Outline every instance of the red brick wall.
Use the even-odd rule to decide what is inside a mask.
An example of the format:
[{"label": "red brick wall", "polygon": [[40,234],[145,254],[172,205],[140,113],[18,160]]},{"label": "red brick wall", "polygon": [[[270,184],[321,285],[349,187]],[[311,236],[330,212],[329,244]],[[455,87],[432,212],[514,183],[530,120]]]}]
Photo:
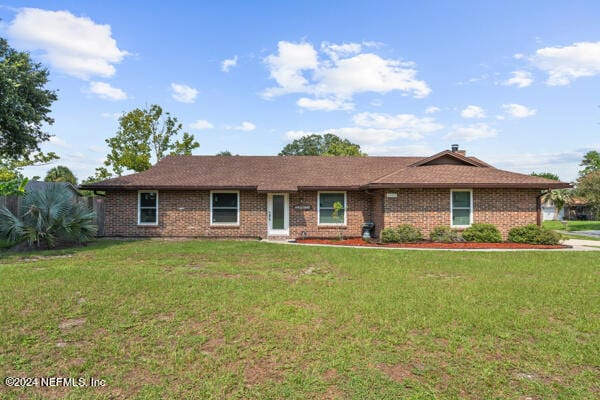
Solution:
[{"label": "red brick wall", "polygon": [[[107,194],[105,205],[105,236],[143,237],[148,236],[229,237],[267,237],[267,194],[253,191],[240,191],[240,226],[210,226],[210,191],[159,191],[159,226],[141,226],[137,224],[137,191],[112,191]],[[340,229],[336,227],[317,226],[317,191],[290,193],[289,197],[290,213],[290,238],[301,237],[304,230],[309,237],[338,237]],[[360,236],[362,223],[369,219],[370,201],[366,192],[347,192],[347,226],[342,228],[344,236]],[[311,205],[311,210],[295,210],[294,205]]]},{"label": "red brick wall", "polygon": [[[240,191],[240,226],[210,226],[210,191],[159,191],[159,226],[137,226],[137,191],[116,191],[107,193],[105,204],[105,236],[143,237],[148,236],[219,237],[267,237],[267,194],[251,191]],[[343,235],[349,237],[360,237],[363,223],[370,220],[375,222],[378,235],[382,228],[407,223],[420,228],[426,237],[435,226],[450,225],[450,189],[404,189],[391,191],[397,193],[397,198],[385,197],[385,190],[367,193],[362,191],[347,191],[347,226],[342,228]],[[505,237],[510,228],[536,222],[536,198],[538,190],[524,190],[474,189],[473,193],[474,223],[491,223],[497,226]],[[308,237],[338,237],[340,229],[336,227],[317,226],[317,191],[306,191],[289,194],[290,216],[290,238],[301,237],[304,231]],[[311,210],[295,210],[294,205],[310,205]]]},{"label": "red brick wall", "polygon": [[[410,224],[420,228],[427,238],[433,228],[441,225],[450,226],[450,189],[404,189],[391,191],[397,193],[397,198],[384,197],[384,223],[386,227],[402,224]],[[541,191],[532,189],[473,189],[473,223],[488,223],[496,225],[505,238],[512,227],[535,223],[537,219],[536,197]]]}]

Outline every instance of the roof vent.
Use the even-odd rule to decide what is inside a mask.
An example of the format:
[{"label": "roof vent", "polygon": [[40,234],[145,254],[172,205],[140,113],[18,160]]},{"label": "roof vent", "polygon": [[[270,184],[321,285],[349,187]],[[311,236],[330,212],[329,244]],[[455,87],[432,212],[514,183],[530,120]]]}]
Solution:
[{"label": "roof vent", "polygon": [[452,144],[451,147],[451,151],[453,152],[457,152],[459,149],[459,145],[457,144]]}]

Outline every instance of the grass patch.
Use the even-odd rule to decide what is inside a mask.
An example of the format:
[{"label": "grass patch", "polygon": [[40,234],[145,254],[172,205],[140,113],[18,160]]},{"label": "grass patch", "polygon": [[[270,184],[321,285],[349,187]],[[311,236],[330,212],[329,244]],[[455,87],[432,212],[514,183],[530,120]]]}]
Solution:
[{"label": "grass patch", "polygon": [[544,221],[543,226],[549,229],[556,230],[578,231],[589,230],[600,230],[600,221],[568,221],[566,229],[564,224],[559,221]]},{"label": "grass patch", "polygon": [[0,369],[5,376],[93,377],[107,380],[104,388],[34,388],[14,389],[0,385],[0,398],[145,398],[358,398],[362,399],[545,398],[595,399],[600,393],[600,270],[595,252],[431,252],[291,246],[256,242],[216,241],[101,241],[84,248],[28,254],[0,254]]}]

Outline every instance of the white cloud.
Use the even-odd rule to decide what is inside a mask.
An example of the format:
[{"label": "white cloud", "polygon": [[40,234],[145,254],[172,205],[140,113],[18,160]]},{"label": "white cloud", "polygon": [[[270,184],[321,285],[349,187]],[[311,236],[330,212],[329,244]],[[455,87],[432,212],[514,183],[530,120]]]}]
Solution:
[{"label": "white cloud", "polygon": [[440,111],[441,109],[439,107],[433,106],[431,106],[425,109],[425,111],[426,114],[432,114]]},{"label": "white cloud", "polygon": [[523,118],[535,115],[538,110],[528,108],[528,107],[518,104],[503,104],[502,107],[506,114],[512,117],[517,118]]},{"label": "white cloud", "polygon": [[238,57],[236,54],[234,57],[230,59],[226,59],[222,61],[221,68],[222,72],[229,72],[230,69],[236,66],[237,66]]},{"label": "white cloud", "polygon": [[213,124],[206,120],[197,120],[189,125],[191,129],[201,130],[214,128],[213,127]]},{"label": "white cloud", "polygon": [[129,53],[118,48],[116,42],[112,37],[110,25],[101,25],[86,17],[78,17],[67,11],[52,11],[33,8],[21,8],[9,26],[7,31],[14,44],[20,48],[31,51],[43,50],[42,58],[55,68],[73,76],[83,79],[88,79],[92,76],[110,77],[114,75],[116,71],[114,65],[122,61]]},{"label": "white cloud", "polygon": [[106,152],[106,148],[101,146],[93,145],[92,145],[87,148],[87,149],[92,152],[97,153],[104,153]]},{"label": "white cloud", "polygon": [[427,156],[437,152],[429,146],[424,144],[416,144],[414,145],[391,146],[387,145],[369,145],[361,146],[361,150],[365,152],[370,155],[387,156]]},{"label": "white cloud", "polygon": [[569,84],[577,78],[593,76],[600,74],[600,42],[579,42],[569,46],[559,47],[549,47],[538,49],[534,55],[530,57],[531,63],[539,69],[548,73],[548,78],[546,83],[551,86],[560,86]]},{"label": "white cloud", "polygon": [[246,132],[255,130],[256,129],[256,125],[250,122],[246,121],[245,121],[240,124],[241,125],[233,126],[226,126],[225,128],[229,130],[233,130],[246,131]]},{"label": "white cloud", "polygon": [[298,100],[296,104],[300,107],[310,110],[335,111],[333,110],[351,110],[354,108],[354,104],[337,99],[312,99],[303,97]]},{"label": "white cloud", "polygon": [[453,139],[464,140],[470,142],[475,140],[487,138],[491,138],[497,136],[497,131],[486,123],[479,123],[466,126],[460,125],[456,125],[452,126],[452,130],[443,138],[448,139]]},{"label": "white cloud", "polygon": [[175,83],[171,83],[172,98],[178,102],[187,103],[193,103],[198,95],[198,90],[187,85]]},{"label": "white cloud", "polygon": [[503,85],[508,86],[516,86],[522,88],[530,86],[533,82],[532,74],[530,72],[521,70],[517,70],[512,72],[512,77],[503,82]]},{"label": "white cloud", "polygon": [[417,140],[422,139],[425,135],[443,128],[443,126],[437,123],[431,118],[419,118],[411,114],[405,114],[393,115],[374,113],[360,113],[353,116],[353,126],[338,128],[333,128],[317,131],[289,131],[285,134],[288,139],[297,139],[306,135],[331,133],[350,140],[362,146],[378,146],[401,139]]},{"label": "white cloud", "polygon": [[122,115],[122,113],[112,113],[104,112],[100,114],[103,118],[118,120]]},{"label": "white cloud", "polygon": [[534,171],[539,172],[545,171],[555,173],[560,177],[562,181],[574,181],[577,177],[579,168],[579,164],[585,151],[575,150],[577,151],[567,151],[560,153],[498,153],[484,159],[491,163],[496,167],[526,174],[529,174]]},{"label": "white cloud", "polygon": [[127,94],[121,89],[114,87],[107,83],[103,82],[98,82],[92,81],[89,85],[89,91],[94,94],[98,95],[102,99],[111,100],[113,101],[124,100],[128,98]]},{"label": "white cloud", "polygon": [[326,99],[335,99],[338,103],[350,102],[355,94],[366,92],[385,93],[396,90],[418,98],[426,97],[431,91],[426,82],[416,79],[417,72],[413,63],[383,58],[373,53],[363,52],[364,48],[376,46],[371,43],[355,43],[333,44],[325,42],[321,45],[321,56],[311,43],[296,43],[279,41],[277,53],[266,57],[265,62],[269,70],[271,78],[279,85],[264,90],[262,95],[266,98],[295,93],[301,93],[316,96],[315,100]]},{"label": "white cloud", "polygon": [[59,138],[58,136],[52,136],[49,138],[49,142],[54,145],[61,148],[65,149],[69,149],[72,148],[72,145]]},{"label": "white cloud", "polygon": [[486,117],[485,110],[482,108],[478,106],[472,105],[470,105],[461,111],[461,116],[464,118],[469,118],[467,119],[476,118],[484,118]]}]

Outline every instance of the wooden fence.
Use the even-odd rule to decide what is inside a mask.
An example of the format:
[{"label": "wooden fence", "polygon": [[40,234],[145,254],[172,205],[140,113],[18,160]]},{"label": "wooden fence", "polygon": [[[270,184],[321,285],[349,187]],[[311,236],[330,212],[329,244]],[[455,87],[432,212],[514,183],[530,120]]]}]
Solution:
[{"label": "wooden fence", "polygon": [[[84,205],[96,213],[96,222],[98,226],[98,231],[97,236],[100,237],[104,236],[104,198],[99,196],[91,197],[84,197],[78,196],[74,197],[75,201]],[[0,196],[0,207],[5,207],[15,215],[20,215],[20,197],[16,196]]]}]

